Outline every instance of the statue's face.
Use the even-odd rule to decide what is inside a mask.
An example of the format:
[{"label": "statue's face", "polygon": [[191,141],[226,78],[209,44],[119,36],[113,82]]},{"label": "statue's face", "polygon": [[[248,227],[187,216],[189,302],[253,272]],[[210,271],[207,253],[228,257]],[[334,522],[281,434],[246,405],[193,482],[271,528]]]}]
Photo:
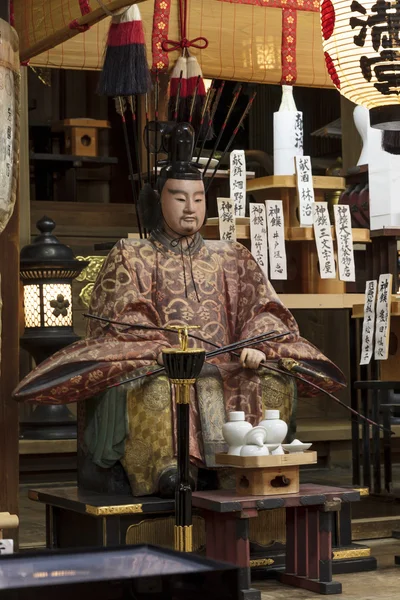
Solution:
[{"label": "statue's face", "polygon": [[190,180],[167,179],[161,194],[161,207],[167,231],[171,235],[192,235],[198,231],[204,223],[206,210],[205,193],[203,181],[199,180],[194,181]]}]

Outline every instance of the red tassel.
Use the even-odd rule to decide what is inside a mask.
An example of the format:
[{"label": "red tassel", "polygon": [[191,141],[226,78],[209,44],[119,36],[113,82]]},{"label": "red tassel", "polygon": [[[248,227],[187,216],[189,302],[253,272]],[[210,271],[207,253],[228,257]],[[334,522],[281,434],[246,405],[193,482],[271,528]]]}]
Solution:
[{"label": "red tassel", "polygon": [[188,97],[193,97],[195,92],[198,79],[198,75],[200,78],[197,88],[197,92],[196,96],[200,99],[200,105],[203,102],[206,92],[201,69],[196,57],[194,56],[189,56],[187,60],[187,93]]},{"label": "red tassel", "polygon": [[[188,75],[187,84],[187,93],[189,100],[189,104],[191,111],[191,116],[190,121],[197,135],[197,132],[202,140],[206,132],[205,131],[205,127],[201,125],[202,118],[202,114],[206,93],[202,72],[196,57],[190,55],[187,61],[188,66],[187,71]],[[209,118],[209,110],[207,110],[204,116],[204,122],[208,124]],[[213,131],[210,129],[208,140],[212,138]],[[194,103],[193,101],[193,97],[195,94]],[[187,115],[185,120],[188,120]]]},{"label": "red tassel", "polygon": [[103,68],[99,81],[98,94],[112,96],[127,96],[135,94],[145,94],[150,90],[151,82],[147,61],[145,39],[139,7],[135,4],[113,16],[108,35],[107,44]]}]

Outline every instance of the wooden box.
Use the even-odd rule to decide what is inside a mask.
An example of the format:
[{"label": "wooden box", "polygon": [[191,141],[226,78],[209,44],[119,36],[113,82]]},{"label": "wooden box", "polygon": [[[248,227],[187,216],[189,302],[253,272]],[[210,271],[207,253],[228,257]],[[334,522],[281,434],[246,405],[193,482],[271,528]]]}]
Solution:
[{"label": "wooden box", "polygon": [[299,492],[299,466],[302,464],[312,464],[317,462],[317,454],[314,450],[308,452],[280,455],[272,456],[274,455],[250,457],[233,456],[226,454],[216,454],[216,464],[232,466],[236,468],[236,493],[239,495],[252,495],[256,496],[263,495],[279,495],[295,493]]},{"label": "wooden box", "polygon": [[99,129],[110,128],[110,123],[105,120],[99,120],[84,118],[78,119],[66,119],[53,127],[53,132],[64,132],[64,150],[66,154],[78,156],[86,156],[95,157],[99,155],[98,146],[98,133]]}]

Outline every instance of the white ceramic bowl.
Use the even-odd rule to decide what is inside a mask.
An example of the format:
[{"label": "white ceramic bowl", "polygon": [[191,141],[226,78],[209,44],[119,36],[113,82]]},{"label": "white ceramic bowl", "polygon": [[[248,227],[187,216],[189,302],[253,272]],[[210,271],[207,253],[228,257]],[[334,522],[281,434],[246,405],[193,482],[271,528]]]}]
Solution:
[{"label": "white ceramic bowl", "polygon": [[292,444],[282,444],[282,447],[286,452],[291,453],[300,453],[304,452],[309,449],[312,445],[312,443],[299,443],[295,444],[291,443]]},{"label": "white ceramic bowl", "polygon": [[264,427],[257,426],[250,430],[246,435],[244,439],[244,443],[248,445],[255,445],[260,447],[263,446],[266,441],[267,433]]},{"label": "white ceramic bowl", "polygon": [[280,444],[276,443],[272,443],[268,444],[265,444],[265,445],[268,449],[270,453],[271,453],[277,449],[279,448]]},{"label": "white ceramic bowl", "polygon": [[269,453],[268,449],[264,446],[260,447],[255,445],[244,445],[241,450],[240,455],[240,456],[244,457],[259,456],[265,456],[269,454]]},{"label": "white ceramic bowl", "polygon": [[279,444],[277,448],[270,453],[273,455],[283,455],[284,453],[284,451],[281,444]]}]

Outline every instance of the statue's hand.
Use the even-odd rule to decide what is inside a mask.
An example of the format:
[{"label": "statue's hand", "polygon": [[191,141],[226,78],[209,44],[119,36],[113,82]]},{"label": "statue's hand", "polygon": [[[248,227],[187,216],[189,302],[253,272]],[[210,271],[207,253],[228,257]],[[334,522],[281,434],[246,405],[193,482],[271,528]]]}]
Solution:
[{"label": "statue's hand", "polygon": [[241,353],[240,357],[240,361],[241,365],[245,368],[257,369],[262,361],[266,360],[265,354],[259,350],[251,348],[244,348]]},{"label": "statue's hand", "polygon": [[162,366],[163,366],[163,356],[162,352],[160,352],[157,357],[157,363]]}]

